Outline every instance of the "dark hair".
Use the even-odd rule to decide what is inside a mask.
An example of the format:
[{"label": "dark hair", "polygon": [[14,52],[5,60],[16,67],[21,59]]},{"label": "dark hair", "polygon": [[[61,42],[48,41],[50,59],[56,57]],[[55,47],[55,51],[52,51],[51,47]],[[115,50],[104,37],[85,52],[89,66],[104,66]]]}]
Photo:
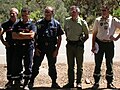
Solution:
[{"label": "dark hair", "polygon": [[30,13],[30,9],[26,7],[25,7],[23,8],[22,8],[21,12],[26,12]]},{"label": "dark hair", "polygon": [[110,9],[108,5],[102,5],[101,10],[104,8],[105,9],[109,10]]}]

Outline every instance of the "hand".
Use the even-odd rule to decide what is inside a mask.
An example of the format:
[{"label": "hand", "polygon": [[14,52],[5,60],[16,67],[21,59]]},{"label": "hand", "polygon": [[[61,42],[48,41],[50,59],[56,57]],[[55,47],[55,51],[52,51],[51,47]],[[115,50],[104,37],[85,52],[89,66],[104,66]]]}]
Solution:
[{"label": "hand", "polygon": [[57,57],[58,53],[58,52],[57,48],[53,53],[53,57]]},{"label": "hand", "polygon": [[37,48],[35,50],[35,54],[34,52],[35,56],[40,56],[41,51]]},{"label": "hand", "polygon": [[94,48],[93,46],[91,50],[94,54],[96,50],[96,49],[95,45]]},{"label": "hand", "polygon": [[4,41],[3,43],[6,47],[10,47],[10,46],[7,41]]},{"label": "hand", "polygon": [[26,34],[27,33],[31,32],[31,30],[27,29],[25,29]]},{"label": "hand", "polygon": [[111,35],[110,38],[110,40],[115,41],[118,39],[112,36],[114,35]]}]

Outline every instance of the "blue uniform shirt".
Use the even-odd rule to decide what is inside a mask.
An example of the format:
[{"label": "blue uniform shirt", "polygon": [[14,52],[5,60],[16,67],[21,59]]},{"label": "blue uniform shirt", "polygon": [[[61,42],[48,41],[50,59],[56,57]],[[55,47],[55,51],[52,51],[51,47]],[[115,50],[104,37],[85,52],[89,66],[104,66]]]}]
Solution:
[{"label": "blue uniform shirt", "polygon": [[5,22],[0,26],[2,27],[4,32],[6,32],[6,38],[5,38],[9,45],[13,45],[14,44],[14,40],[12,38],[12,34],[13,26],[15,23],[10,20],[9,20]]},{"label": "blue uniform shirt", "polygon": [[55,46],[57,43],[57,37],[63,34],[63,31],[61,27],[59,22],[56,20],[52,18],[50,21],[48,21],[44,19],[40,20],[36,23],[37,27],[37,40],[36,40],[38,44],[41,48],[45,46],[44,45],[46,42],[51,43],[53,43]]},{"label": "blue uniform shirt", "polygon": [[[30,32],[25,29],[27,29],[31,31],[32,30],[34,32],[36,32],[36,27],[34,23],[30,20],[26,23],[25,24],[20,20],[19,22],[14,25],[13,32],[19,32],[17,33],[22,32],[26,32],[26,33]],[[34,39],[26,39],[22,40],[14,40],[17,42],[15,43],[21,45],[24,44],[28,44],[26,45],[34,44]]]}]

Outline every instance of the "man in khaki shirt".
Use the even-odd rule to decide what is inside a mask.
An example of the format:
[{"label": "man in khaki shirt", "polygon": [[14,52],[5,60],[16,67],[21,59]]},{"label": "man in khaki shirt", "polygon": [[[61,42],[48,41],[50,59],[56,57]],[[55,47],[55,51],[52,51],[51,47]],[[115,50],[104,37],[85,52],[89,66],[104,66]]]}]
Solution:
[{"label": "man in khaki shirt", "polygon": [[[120,20],[118,20],[118,19],[114,17],[109,14],[109,10],[108,6],[104,5],[103,5],[101,9],[101,16],[97,18],[96,19],[94,23],[93,29],[92,46],[92,52],[94,53],[95,57],[95,68],[93,77],[94,77],[95,82],[92,88],[93,89],[98,89],[99,85],[100,76],[101,76],[100,72],[101,70],[101,66],[104,54],[105,54],[106,64],[107,70],[106,68],[106,72],[107,88],[108,88],[112,89],[116,87],[112,84],[113,80],[113,65],[114,49],[114,44],[113,40],[117,40],[120,36],[119,34],[115,39],[113,36],[115,32],[116,28],[120,28]],[[97,46],[96,44],[97,42]],[[96,51],[97,49],[97,53]]]},{"label": "man in khaki shirt", "polygon": [[74,74],[75,59],[76,59],[77,69],[77,76],[76,85],[77,83],[76,87],[82,89],[81,83],[82,83],[81,81],[83,69],[83,61],[84,47],[84,43],[88,38],[89,37],[88,34],[88,26],[86,22],[86,21],[79,17],[79,12],[80,12],[78,7],[76,6],[72,6],[71,5],[70,10],[71,17],[70,17],[65,20],[65,24],[64,28],[66,36],[67,43],[66,48],[67,55],[68,71],[68,85],[67,83],[64,87],[63,85],[63,88],[73,88],[74,86],[74,82],[75,78],[74,76],[75,72]]}]

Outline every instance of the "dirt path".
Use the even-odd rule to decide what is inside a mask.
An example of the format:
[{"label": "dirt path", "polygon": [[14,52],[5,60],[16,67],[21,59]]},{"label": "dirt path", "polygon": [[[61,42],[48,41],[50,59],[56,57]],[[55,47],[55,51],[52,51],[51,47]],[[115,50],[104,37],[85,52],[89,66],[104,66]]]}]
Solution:
[{"label": "dirt path", "polygon": [[[48,75],[48,67],[47,63],[43,63],[41,67],[40,68],[40,72],[38,76],[36,77],[35,82],[34,88],[35,87],[33,90],[55,90],[57,89],[52,89],[50,88],[51,84],[51,80],[49,76]],[[87,62],[84,63],[82,83],[83,89],[87,89],[91,87],[93,83],[93,77],[94,63],[85,63]],[[56,64],[57,69],[58,77],[57,81],[58,83],[61,87],[67,83],[67,65],[63,63],[60,63]],[[113,70],[114,68],[114,79],[113,83],[117,88],[117,90],[120,89],[120,62],[115,62],[114,65]],[[2,64],[0,66],[0,87],[4,87],[5,83],[7,82],[6,77],[6,65]],[[105,65],[105,63],[103,63],[102,66],[102,73],[101,71],[102,75],[100,81],[100,88],[101,88],[103,89],[101,90],[106,89],[105,71],[106,70]],[[86,79],[89,79],[90,81],[90,83],[88,84],[85,83]],[[75,70],[76,72],[76,68],[75,66]],[[73,89],[71,90],[75,90],[77,89]],[[64,90],[63,88],[62,90]],[[42,88],[43,87],[45,88]]]}]

